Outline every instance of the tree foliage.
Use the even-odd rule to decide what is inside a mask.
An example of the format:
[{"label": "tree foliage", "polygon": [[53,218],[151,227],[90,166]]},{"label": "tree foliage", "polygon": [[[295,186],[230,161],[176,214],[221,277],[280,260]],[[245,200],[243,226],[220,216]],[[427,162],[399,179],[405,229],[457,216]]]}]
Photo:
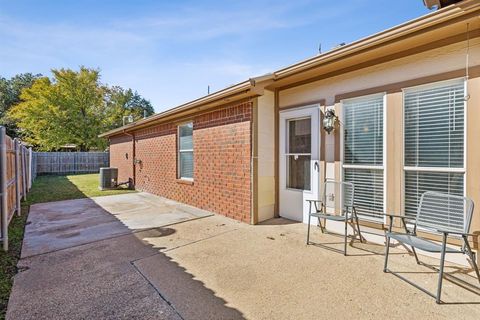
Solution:
[{"label": "tree foliage", "polygon": [[144,115],[148,116],[154,113],[153,107],[149,101],[140,96],[137,92],[130,89],[124,89],[118,86],[114,86],[112,87],[105,87],[105,102],[107,107],[106,110],[105,121],[109,129],[113,129],[123,125],[123,117],[131,115],[136,119],[141,119]]},{"label": "tree foliage", "polygon": [[22,139],[33,145],[40,150],[48,151],[57,150],[67,144],[75,144],[80,152],[94,149],[101,150],[106,148],[106,139],[98,138],[98,134],[122,125],[123,115],[133,115],[135,119],[143,117],[144,109],[147,115],[153,114],[153,108],[149,102],[130,89],[126,90],[118,86],[110,87],[100,82],[100,74],[98,70],[81,67],[79,71],[67,69],[52,70],[53,78],[41,77],[35,80],[32,86],[23,90],[20,96],[21,101],[10,109],[8,116],[16,122],[19,128]]},{"label": "tree foliage", "polygon": [[23,89],[31,87],[34,81],[40,77],[41,77],[41,74],[23,73],[24,74],[19,74],[9,79],[4,78],[0,76],[0,124],[6,127],[8,135],[14,137],[18,136],[18,129],[15,122],[6,115],[11,108],[12,107],[20,102],[20,96]]}]

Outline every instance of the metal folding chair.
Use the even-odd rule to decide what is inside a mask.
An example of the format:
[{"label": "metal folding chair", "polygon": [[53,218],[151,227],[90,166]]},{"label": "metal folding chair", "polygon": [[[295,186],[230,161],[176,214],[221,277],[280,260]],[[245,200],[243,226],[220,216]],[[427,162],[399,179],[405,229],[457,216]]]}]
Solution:
[{"label": "metal folding chair", "polygon": [[[425,192],[421,197],[416,217],[409,217],[387,214],[386,216],[390,218],[389,230],[386,234],[386,247],[384,268],[384,272],[392,273],[403,280],[435,298],[437,303],[441,303],[441,295],[445,258],[446,253],[458,253],[467,254],[471,260],[472,265],[480,283],[480,276],[478,266],[475,259],[475,255],[472,251],[467,237],[474,235],[468,234],[474,209],[474,204],[472,200],[465,197],[446,194],[435,192]],[[399,274],[388,269],[388,262],[390,243],[390,238],[411,247],[416,260],[417,264],[421,264],[415,249],[416,248],[424,251],[441,254],[439,270],[435,268],[439,273],[437,291],[436,295],[417,285]],[[442,235],[442,243],[440,244],[417,236],[417,228],[430,232]],[[461,249],[452,248],[447,246],[447,237],[452,236],[463,239],[463,244]],[[401,218],[405,232],[392,232],[393,218]],[[408,222],[412,227],[407,227]]]},{"label": "metal folding chair", "polygon": [[[344,255],[347,256],[348,223],[351,223],[354,231],[353,237],[356,237],[355,229],[359,236],[361,242],[363,242],[363,238],[360,230],[357,213],[354,204],[354,185],[349,182],[342,182],[330,180],[326,180],[323,185],[323,188],[321,200],[307,200],[309,204],[308,228],[306,245],[310,245],[310,232],[311,218],[313,217],[318,218],[318,224],[322,233],[325,233],[326,229],[321,220],[329,220],[333,221],[344,222]],[[334,193],[329,194],[333,201],[338,196],[340,199],[341,207],[338,214],[331,214],[327,212],[327,191],[332,188],[334,189]],[[311,212],[313,208],[315,211]]]}]

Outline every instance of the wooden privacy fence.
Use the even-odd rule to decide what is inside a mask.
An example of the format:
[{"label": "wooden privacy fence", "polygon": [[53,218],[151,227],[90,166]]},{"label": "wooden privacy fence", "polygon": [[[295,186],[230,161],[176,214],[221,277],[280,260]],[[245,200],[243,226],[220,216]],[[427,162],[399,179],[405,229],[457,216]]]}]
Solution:
[{"label": "wooden privacy fence", "polygon": [[19,215],[21,214],[21,200],[26,197],[28,191],[30,190],[32,181],[31,169],[32,157],[32,149],[24,146],[16,139],[12,139],[6,135],[5,128],[0,126],[0,212],[1,218],[0,222],[1,228],[1,238],[4,250],[8,251],[8,226],[15,212]]},{"label": "wooden privacy fence", "polygon": [[84,173],[93,173],[98,172],[101,167],[109,167],[109,152],[33,152],[33,158],[32,175],[34,176],[44,174],[61,174]]}]

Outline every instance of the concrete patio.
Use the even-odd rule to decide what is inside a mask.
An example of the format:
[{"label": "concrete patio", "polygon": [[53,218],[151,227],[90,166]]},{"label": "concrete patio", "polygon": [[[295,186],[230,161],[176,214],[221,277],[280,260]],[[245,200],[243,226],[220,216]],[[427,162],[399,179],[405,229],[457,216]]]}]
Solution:
[{"label": "concrete patio", "polygon": [[[124,318],[157,319],[381,319],[417,318],[422,319],[480,319],[480,296],[478,291],[471,291],[445,280],[443,296],[444,305],[436,305],[434,299],[392,275],[383,273],[383,245],[353,243],[349,249],[350,256],[346,257],[339,253],[316,246],[305,246],[306,225],[276,218],[258,226],[251,226],[154,196],[141,193],[132,198],[127,195],[57,202],[32,206],[25,237],[23,256],[19,264],[20,272],[16,277],[7,315],[7,319],[82,319],[91,318],[114,319]],[[430,269],[415,265],[413,257],[395,248],[389,266],[433,291],[438,277]],[[342,239],[334,235],[322,235],[315,229],[312,239],[336,249],[342,249]],[[475,285],[477,280],[457,266],[450,264],[448,271]],[[423,261],[435,264],[436,260],[422,256]]]}]

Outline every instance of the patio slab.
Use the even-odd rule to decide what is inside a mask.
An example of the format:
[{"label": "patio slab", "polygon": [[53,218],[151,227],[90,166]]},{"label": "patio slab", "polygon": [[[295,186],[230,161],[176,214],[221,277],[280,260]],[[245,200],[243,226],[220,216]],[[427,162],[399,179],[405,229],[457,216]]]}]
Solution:
[{"label": "patio slab", "polygon": [[31,205],[28,219],[22,251],[22,257],[27,257],[57,250],[76,246],[136,231],[165,226],[176,223],[208,216],[212,214],[208,212],[172,201],[167,199],[146,193],[131,193],[127,194],[45,203]]},{"label": "patio slab", "polygon": [[[115,203],[106,197],[93,203],[103,210],[91,211],[88,219],[98,219],[106,224],[116,221],[124,228],[116,227],[119,233],[84,243],[79,242],[70,247],[23,257],[19,263],[20,273],[16,276],[7,314],[7,319],[84,319],[88,318],[186,319],[393,319],[415,318],[426,319],[480,319],[480,292],[467,290],[449,281],[444,281],[443,299],[447,304],[438,306],[429,296],[392,275],[383,273],[383,245],[351,243],[348,258],[337,252],[343,246],[341,237],[313,231],[311,240],[325,244],[331,251],[316,245],[305,246],[306,225],[283,219],[275,219],[258,226],[252,226],[215,215],[166,226],[144,229],[148,217],[138,214],[138,220],[128,212],[134,208],[124,206],[113,214],[107,213]],[[393,248],[389,266],[432,291],[436,288],[437,274],[429,269],[415,264],[413,257],[398,248]],[[43,230],[53,215],[44,212],[26,235],[26,241],[35,241],[35,228]],[[448,263],[447,271],[455,274],[469,283],[478,284],[477,280],[462,267]],[[62,247],[63,238],[51,235],[51,247]],[[146,196],[138,198],[138,208],[148,208],[150,199]],[[436,264],[438,260],[422,256],[424,262]],[[67,203],[65,217],[71,215],[71,205]],[[168,202],[176,209],[184,205]],[[89,222],[84,229],[93,228]]]},{"label": "patio slab", "polygon": [[[208,302],[208,297],[199,295],[189,281],[175,275],[175,270],[170,270],[164,266],[165,255],[210,290],[229,307],[240,311],[244,319],[403,319],[408,318],[431,319],[450,319],[454,318],[475,319],[480,318],[480,289],[473,293],[448,281],[444,282],[443,300],[449,305],[436,305],[434,299],[392,275],[382,273],[384,247],[379,245],[354,243],[349,249],[350,256],[346,257],[335,251],[343,248],[343,238],[333,235],[322,235],[317,229],[314,233],[314,240],[323,242],[334,251],[314,245],[305,246],[305,225],[275,218],[264,225],[255,226],[239,225],[226,225],[229,230],[190,244],[168,248],[168,237],[155,239],[141,233],[136,235],[164,252],[133,262],[136,267],[175,308],[186,319],[212,319],[218,312]],[[393,270],[402,271],[404,275],[434,292],[438,275],[427,268],[416,265],[413,258],[400,249],[393,249],[390,265]],[[218,226],[220,216],[177,225],[175,236],[181,238],[190,234],[192,230],[210,230]],[[450,263],[447,271],[453,272],[469,283],[478,285],[472,274],[461,274],[460,270],[466,270]],[[436,264],[438,260],[422,256],[424,262]]]},{"label": "patio slab", "polygon": [[14,285],[8,306],[7,319],[110,319],[169,319],[182,320],[175,311],[142,276],[130,262],[136,259],[148,256],[156,252],[136,239],[133,234],[128,234],[79,246],[22,259],[18,266],[22,271],[15,276]]}]

